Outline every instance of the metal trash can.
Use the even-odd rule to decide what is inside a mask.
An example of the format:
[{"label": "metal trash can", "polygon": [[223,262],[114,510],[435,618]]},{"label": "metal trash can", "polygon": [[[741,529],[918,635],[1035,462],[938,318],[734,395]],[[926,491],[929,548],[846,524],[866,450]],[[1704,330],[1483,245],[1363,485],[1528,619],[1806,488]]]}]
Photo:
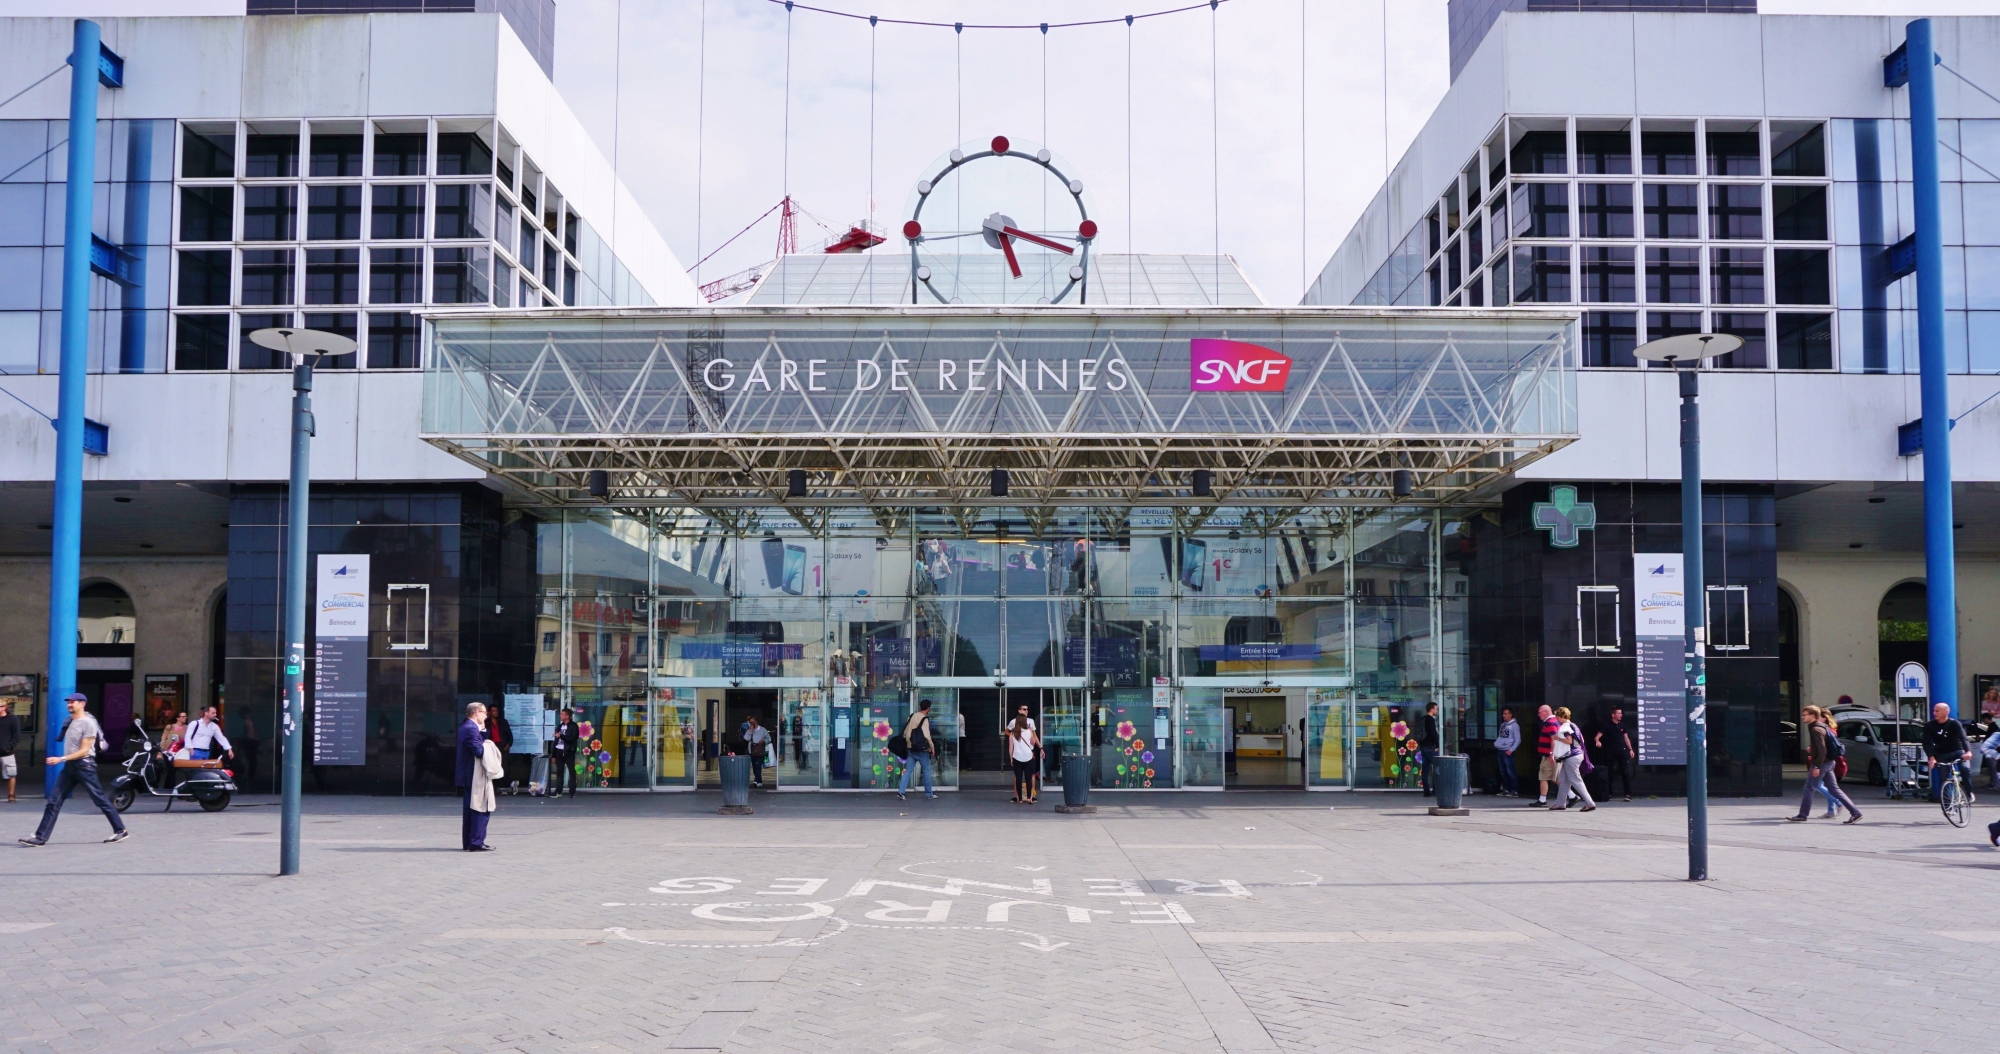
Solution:
[{"label": "metal trash can", "polygon": [[749,804],[750,765],[751,759],[746,755],[730,755],[719,758],[719,776],[723,803],[720,812],[729,815],[747,815],[755,812]]},{"label": "metal trash can", "polygon": [[1469,756],[1440,754],[1433,761],[1433,781],[1436,799],[1434,814],[1442,810],[1462,811],[1462,801],[1468,778]]},{"label": "metal trash can", "polygon": [[1095,811],[1095,807],[1089,804],[1090,758],[1082,754],[1069,754],[1062,757],[1062,771],[1063,804],[1056,809],[1059,813],[1087,813]]}]

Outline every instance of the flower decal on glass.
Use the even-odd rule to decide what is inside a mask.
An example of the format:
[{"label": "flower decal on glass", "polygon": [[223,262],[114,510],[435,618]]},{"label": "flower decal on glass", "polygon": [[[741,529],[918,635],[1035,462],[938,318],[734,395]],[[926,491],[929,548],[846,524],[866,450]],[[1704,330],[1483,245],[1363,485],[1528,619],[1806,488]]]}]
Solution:
[{"label": "flower decal on glass", "polygon": [[589,737],[594,735],[594,727],[592,723],[588,721],[579,722],[578,729],[580,734],[585,737]]},{"label": "flower decal on glass", "polygon": [[1125,739],[1132,739],[1136,731],[1135,725],[1130,721],[1121,721],[1116,728],[1116,734],[1118,738]]},{"label": "flower decal on glass", "polygon": [[1140,755],[1140,760],[1150,765],[1154,760],[1154,754],[1150,751],[1145,751]]},{"label": "flower decal on glass", "polygon": [[1392,738],[1399,740],[1403,739],[1409,736],[1410,729],[1408,723],[1398,720],[1391,725],[1390,732]]},{"label": "flower decal on glass", "polygon": [[611,761],[612,757],[608,751],[600,751],[598,755],[598,760],[600,763],[607,764]]}]

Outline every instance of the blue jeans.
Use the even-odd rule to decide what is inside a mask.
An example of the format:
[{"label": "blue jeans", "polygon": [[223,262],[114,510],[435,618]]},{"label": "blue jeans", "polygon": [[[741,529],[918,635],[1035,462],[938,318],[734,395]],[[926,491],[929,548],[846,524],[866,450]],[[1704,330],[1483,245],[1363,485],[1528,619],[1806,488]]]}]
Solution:
[{"label": "blue jeans", "polygon": [[114,833],[125,829],[122,820],[110,801],[100,783],[96,764],[88,759],[63,763],[53,792],[47,796],[44,815],[34,837],[44,842],[50,838],[64,804],[79,784],[83,786],[93,802],[107,818]]},{"label": "blue jeans", "polygon": [[208,748],[189,748],[189,755],[191,760],[207,760],[211,755],[211,750]]},{"label": "blue jeans", "polygon": [[[1957,766],[1963,769],[1964,765],[1963,758],[1949,762],[1941,762],[1930,766],[1929,787],[1929,797],[1932,802],[1936,802],[1940,800],[1941,786],[1948,777],[1949,767]],[[1965,781],[1968,788],[1970,787],[1970,779]]]},{"label": "blue jeans", "polygon": [[1503,752],[1498,755],[1498,770],[1501,789],[1504,793],[1513,794],[1518,794],[1518,774],[1514,766],[1514,759],[1512,754]]},{"label": "blue jeans", "polygon": [[921,769],[923,786],[926,798],[935,796],[933,784],[933,756],[928,753],[911,751],[905,763],[898,788],[898,793],[906,793],[910,787],[912,769]]}]

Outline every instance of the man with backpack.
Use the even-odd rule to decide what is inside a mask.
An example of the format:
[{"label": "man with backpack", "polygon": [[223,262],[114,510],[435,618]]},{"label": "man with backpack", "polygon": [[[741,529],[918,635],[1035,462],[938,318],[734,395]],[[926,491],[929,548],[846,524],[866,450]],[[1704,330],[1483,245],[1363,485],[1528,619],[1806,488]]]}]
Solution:
[{"label": "man with backpack", "polygon": [[129,837],[129,832],[101,786],[97,772],[97,749],[104,736],[99,724],[86,710],[87,698],[81,694],[71,694],[65,699],[70,717],[62,732],[63,754],[45,758],[46,764],[62,766],[53,791],[48,795],[43,818],[34,836],[18,840],[23,846],[38,847],[46,844],[53,831],[63,805],[79,784],[83,785],[94,803],[109,820],[113,834],[105,842],[117,842]]},{"label": "man with backpack", "polygon": [[899,800],[906,800],[913,768],[921,769],[925,800],[936,799],[933,782],[933,760],[936,749],[930,718],[931,700],[923,700],[903,729],[902,736],[906,744],[907,756],[896,795]]}]

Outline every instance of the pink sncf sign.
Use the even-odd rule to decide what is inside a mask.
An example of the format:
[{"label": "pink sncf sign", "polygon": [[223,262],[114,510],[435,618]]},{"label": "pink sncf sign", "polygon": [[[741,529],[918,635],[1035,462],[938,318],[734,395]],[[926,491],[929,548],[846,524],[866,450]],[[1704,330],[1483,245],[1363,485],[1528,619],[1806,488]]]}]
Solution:
[{"label": "pink sncf sign", "polygon": [[1223,339],[1191,338],[1190,343],[1190,386],[1192,391],[1240,391],[1281,392],[1285,390],[1292,360],[1277,351],[1250,343]]}]

